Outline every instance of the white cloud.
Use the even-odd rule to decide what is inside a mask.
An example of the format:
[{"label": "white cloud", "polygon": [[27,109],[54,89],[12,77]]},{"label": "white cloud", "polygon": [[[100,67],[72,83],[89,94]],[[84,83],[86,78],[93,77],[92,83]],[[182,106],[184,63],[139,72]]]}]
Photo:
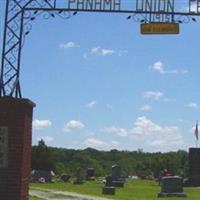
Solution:
[{"label": "white cloud", "polygon": [[50,127],[52,124],[53,123],[49,120],[40,120],[36,119],[37,120],[33,120],[32,124],[34,126],[32,127],[38,130]]},{"label": "white cloud", "polygon": [[98,139],[94,138],[87,138],[84,142],[85,146],[88,147],[94,148],[97,149],[105,149],[106,145],[106,143]]},{"label": "white cloud", "polygon": [[117,128],[113,126],[109,128],[105,128],[101,130],[101,131],[114,134],[117,136],[127,138],[127,140],[133,140],[135,144],[133,144],[133,145],[150,150],[151,151],[170,151],[179,149],[183,147],[183,141],[181,133],[178,127],[174,126],[162,126],[153,122],[153,121],[149,119],[145,116],[141,116],[136,119],[132,128],[128,129],[124,128]]},{"label": "white cloud", "polygon": [[96,138],[92,137],[93,138],[87,138],[84,142],[85,147],[89,147],[100,150],[109,150],[117,148],[119,146],[119,142],[117,141],[111,141],[111,143],[108,143]]},{"label": "white cloud", "polygon": [[140,117],[138,117],[134,124],[135,124],[135,126],[131,131],[132,134],[137,135],[148,135],[152,133],[152,132],[156,132],[161,131],[161,127],[155,124],[150,120],[144,116]]},{"label": "white cloud", "polygon": [[112,141],[111,143],[112,145],[117,147],[118,145],[119,147],[119,142],[117,141]]},{"label": "white cloud", "polygon": [[[196,126],[194,126],[188,131],[191,133],[195,133]],[[198,126],[198,131],[199,129],[199,124]]]},{"label": "white cloud", "polygon": [[153,149],[162,151],[178,149],[182,147],[183,143],[183,141],[182,136],[178,127],[174,126],[161,126],[155,123],[144,116],[140,117],[136,120],[134,128],[131,130],[131,134],[137,138],[144,141],[144,145],[155,148]]},{"label": "white cloud", "polygon": [[198,109],[198,107],[199,107],[197,103],[191,102],[193,103],[190,103],[187,105],[189,108]]},{"label": "white cloud", "polygon": [[116,53],[115,51],[111,49],[107,49],[99,47],[95,47],[90,50],[90,54],[92,54],[100,56],[110,56]]},{"label": "white cloud", "polygon": [[191,5],[189,9],[189,6],[186,7],[186,11],[195,12],[196,14],[197,10],[199,13],[200,9],[198,9],[197,5],[197,1],[193,2],[191,2]]},{"label": "white cloud", "polygon": [[101,130],[106,133],[110,133],[115,134],[121,137],[126,137],[128,134],[127,130],[123,128],[119,128],[114,126],[110,127],[106,127],[103,129]]},{"label": "white cloud", "polygon": [[79,45],[75,44],[75,43],[71,41],[69,42],[68,42],[64,44],[60,44],[59,47],[62,48],[66,49],[71,48],[79,47]]},{"label": "white cloud", "polygon": [[94,100],[94,101],[89,102],[86,106],[86,107],[91,108],[95,107],[97,105],[97,101]]},{"label": "white cloud", "polygon": [[148,111],[152,109],[153,108],[149,105],[145,105],[141,107],[140,110],[144,111]]},{"label": "white cloud", "polygon": [[86,59],[88,59],[88,56],[93,55],[104,57],[109,56],[115,55],[120,56],[118,57],[124,56],[128,54],[128,51],[126,50],[118,50],[118,51],[116,50],[104,48],[102,48],[98,46],[96,47],[91,48],[88,52],[84,53],[83,57]]},{"label": "white cloud", "polygon": [[156,148],[161,147],[166,145],[164,140],[160,140],[162,139],[158,140],[160,139],[156,140],[155,140],[150,143],[151,146]]},{"label": "white cloud", "polygon": [[161,74],[184,74],[188,73],[188,70],[185,69],[181,70],[174,69],[172,70],[167,70],[165,69],[165,65],[160,61],[156,61],[158,62],[155,62],[151,68],[155,71]]},{"label": "white cloud", "polygon": [[158,61],[159,62],[154,63],[152,67],[153,69],[154,70],[162,74],[163,72],[164,74],[164,66],[162,62]]},{"label": "white cloud", "polygon": [[54,139],[54,138],[47,136],[40,136],[35,139],[38,141],[42,140],[41,139],[45,141],[45,143],[48,143],[53,141]]},{"label": "white cloud", "polygon": [[76,120],[71,120],[67,122],[64,127],[63,131],[66,132],[72,132],[73,130],[82,129],[86,126],[81,122]]},{"label": "white cloud", "polygon": [[162,96],[163,98],[163,93],[159,91],[146,91],[143,96],[144,96],[144,98],[148,99],[152,99],[159,100]]}]

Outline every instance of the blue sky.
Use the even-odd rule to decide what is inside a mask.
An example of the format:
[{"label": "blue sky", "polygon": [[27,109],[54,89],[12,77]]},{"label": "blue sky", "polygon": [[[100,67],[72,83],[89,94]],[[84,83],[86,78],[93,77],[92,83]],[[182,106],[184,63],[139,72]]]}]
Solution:
[{"label": "blue sky", "polygon": [[[199,76],[200,72],[199,63],[199,52],[200,18],[197,18],[198,23],[180,24],[180,35],[160,35],[144,36],[140,34],[140,24],[126,19],[127,15],[119,14],[80,13],[68,20],[57,18],[46,20],[39,18],[33,22],[33,29],[27,37],[22,53],[21,72],[21,81],[23,97],[31,99],[38,105],[34,110],[33,133],[33,144],[37,144],[38,140],[43,138],[48,145],[69,148],[82,149],[88,146],[102,150],[116,149],[123,150],[136,150],[140,148],[146,151],[167,151],[187,148],[195,145],[194,131],[192,129],[200,118]],[[1,1],[1,28],[3,23],[3,1]],[[179,4],[179,9],[185,9],[185,1]]]}]

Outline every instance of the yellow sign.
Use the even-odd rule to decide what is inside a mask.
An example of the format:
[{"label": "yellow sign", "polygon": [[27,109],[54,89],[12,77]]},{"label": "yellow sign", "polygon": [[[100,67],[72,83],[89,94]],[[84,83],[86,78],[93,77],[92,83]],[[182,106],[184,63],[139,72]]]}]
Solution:
[{"label": "yellow sign", "polygon": [[173,23],[157,22],[154,22],[150,23],[145,23],[141,24],[141,34],[179,34],[179,23]]}]

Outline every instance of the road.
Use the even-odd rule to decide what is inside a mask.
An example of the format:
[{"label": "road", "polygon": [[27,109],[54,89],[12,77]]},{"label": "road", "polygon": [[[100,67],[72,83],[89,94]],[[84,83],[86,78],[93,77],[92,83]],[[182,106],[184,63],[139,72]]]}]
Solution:
[{"label": "road", "polygon": [[[108,200],[109,199],[104,198],[90,196],[88,195],[84,195],[71,192],[65,192],[61,191],[49,190],[38,189],[34,188],[35,189],[30,189],[29,192],[30,195],[33,196],[40,198],[44,200]],[[110,198],[109,200],[112,200]]]}]

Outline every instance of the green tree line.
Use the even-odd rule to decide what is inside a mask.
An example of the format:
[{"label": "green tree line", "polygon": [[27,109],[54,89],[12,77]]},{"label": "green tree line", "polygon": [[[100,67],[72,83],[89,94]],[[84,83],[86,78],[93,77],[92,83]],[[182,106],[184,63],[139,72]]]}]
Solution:
[{"label": "green tree line", "polygon": [[176,152],[170,152],[164,153],[158,152],[154,153],[144,152],[142,150],[132,151],[120,151],[115,149],[108,151],[99,151],[95,149],[89,148],[82,150],[67,149],[63,148],[48,147],[42,139],[37,146],[32,146],[32,169],[49,170],[53,170],[57,175],[66,174],[75,175],[77,167],[80,167],[83,171],[90,167],[94,168],[96,176],[104,176],[110,174],[112,165],[117,164],[121,167],[122,174],[125,176],[135,176],[144,177],[151,176],[158,177],[161,170],[166,169],[173,175],[179,175],[183,177],[187,177],[188,167],[188,154],[185,150],[180,150]]}]

